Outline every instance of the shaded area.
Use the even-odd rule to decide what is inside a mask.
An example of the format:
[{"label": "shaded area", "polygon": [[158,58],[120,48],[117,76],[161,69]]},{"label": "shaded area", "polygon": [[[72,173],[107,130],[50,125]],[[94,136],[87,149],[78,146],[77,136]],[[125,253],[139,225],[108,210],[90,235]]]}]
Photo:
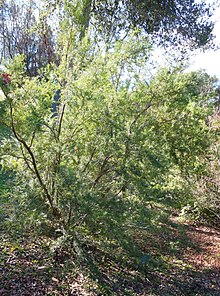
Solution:
[{"label": "shaded area", "polygon": [[161,222],[159,226],[152,226],[147,229],[136,229],[132,228],[128,230],[134,249],[142,251],[141,257],[134,257],[135,250],[127,249],[113,243],[111,247],[104,247],[94,242],[81,244],[83,255],[80,261],[69,248],[57,248],[56,252],[51,252],[50,246],[51,242],[48,238],[37,238],[30,240],[30,238],[14,241],[2,233],[2,242],[0,252],[0,295],[111,295],[172,295],[184,295],[188,296],[199,295],[220,295],[220,230],[213,228],[179,223],[173,216],[170,220]]},{"label": "shaded area", "polygon": [[80,271],[71,259],[68,254],[63,254],[62,262],[58,262],[56,257],[50,251],[48,247],[48,240],[38,239],[35,242],[26,240],[14,242],[10,242],[10,238],[3,238],[0,250],[0,296],[17,295],[85,295],[89,295],[82,286],[86,284],[86,280]]}]

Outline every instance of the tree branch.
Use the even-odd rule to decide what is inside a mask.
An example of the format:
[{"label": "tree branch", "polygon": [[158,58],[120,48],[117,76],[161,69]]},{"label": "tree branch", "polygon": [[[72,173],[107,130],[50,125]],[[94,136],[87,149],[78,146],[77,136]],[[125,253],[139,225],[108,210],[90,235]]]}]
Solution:
[{"label": "tree branch", "polygon": [[107,165],[108,161],[112,156],[113,155],[109,155],[104,158],[106,159],[104,159],[99,172],[96,178],[93,183],[93,186],[91,187],[95,187],[97,184],[99,180],[103,175],[109,171],[108,169],[105,169],[106,165]]},{"label": "tree branch", "polygon": [[85,172],[87,168],[91,162],[96,151],[96,146],[93,150],[88,162],[86,164],[82,172],[85,173]]},{"label": "tree branch", "polygon": [[65,103],[62,108],[62,111],[60,115],[59,122],[58,130],[57,135],[57,136],[58,141],[61,133],[61,131],[63,118],[65,110],[65,105],[66,107]]},{"label": "tree branch", "polygon": [[56,218],[60,218],[60,214],[57,208],[54,207],[53,200],[52,196],[49,193],[47,188],[42,179],[39,171],[37,165],[36,159],[31,148],[30,147],[22,137],[17,133],[14,122],[13,113],[13,109],[11,100],[8,98],[9,99],[10,109],[10,113],[11,125],[12,131],[14,135],[17,140],[27,151],[31,158],[31,162],[33,166],[33,170],[41,187],[42,188],[47,199],[52,209],[53,213]]},{"label": "tree branch", "polygon": [[152,106],[151,102],[140,112],[139,112],[130,125],[129,132],[130,135],[131,133],[131,131],[133,127],[136,123],[139,118]]}]

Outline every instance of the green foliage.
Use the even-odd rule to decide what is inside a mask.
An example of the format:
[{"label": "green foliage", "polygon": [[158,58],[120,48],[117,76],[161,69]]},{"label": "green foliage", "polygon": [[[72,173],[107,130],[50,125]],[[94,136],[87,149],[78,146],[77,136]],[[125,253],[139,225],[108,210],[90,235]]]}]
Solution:
[{"label": "green foliage", "polygon": [[[205,168],[205,156],[210,144],[210,131],[205,122],[212,107],[211,100],[214,81],[203,72],[185,73],[181,68],[162,69],[152,78],[147,81],[143,72],[151,50],[148,38],[138,31],[131,32],[126,39],[98,46],[95,41],[96,35],[87,35],[80,14],[85,6],[79,6],[77,1],[71,4],[67,1],[64,8],[66,12],[60,26],[61,33],[56,40],[59,45],[59,63],[49,65],[42,70],[40,77],[30,77],[25,74],[25,56],[19,54],[8,66],[11,77],[11,84],[4,89],[5,97],[1,104],[2,108],[1,131],[8,130],[1,134],[1,166],[14,173],[14,187],[11,193],[12,215],[21,228],[48,230],[55,235],[57,229],[61,234],[84,240],[90,238],[105,242],[118,241],[121,245],[128,240],[126,229],[130,225],[144,227],[159,220],[162,210],[157,213],[151,209],[156,204],[165,204],[171,201],[175,193],[183,192],[185,179],[195,175],[202,175]],[[71,19],[71,13],[76,7],[75,11]]]},{"label": "green foliage", "polygon": [[198,220],[207,222],[210,224],[214,224],[219,225],[220,218],[220,214],[219,191],[219,155],[218,151],[219,147],[219,124],[218,122],[219,114],[217,109],[209,118],[209,127],[212,134],[212,144],[209,149],[206,156],[206,171],[198,178],[194,178],[193,197],[192,201],[189,205],[187,213]]},{"label": "green foliage", "polygon": [[[162,256],[160,262],[147,254],[143,255],[134,239],[135,230],[142,230],[150,233],[162,228],[170,213],[170,208],[182,209],[182,214],[191,212],[196,218],[211,216],[210,211],[219,218],[218,185],[218,153],[214,152],[213,138],[218,147],[218,129],[210,128],[210,120],[216,100],[214,91],[216,80],[202,71],[186,73],[184,68],[177,67],[160,69],[152,78],[146,77],[148,60],[152,50],[148,37],[139,30],[131,31],[123,40],[115,31],[106,38],[112,42],[96,42],[99,30],[88,33],[91,15],[84,10],[93,1],[66,1],[59,12],[63,17],[59,22],[59,34],[56,39],[57,49],[57,60],[40,69],[38,77],[26,73],[26,55],[17,55],[7,66],[11,81],[9,85],[1,84],[3,94],[0,104],[0,165],[7,173],[0,180],[0,203],[4,204],[0,213],[4,221],[3,227],[19,235],[25,232],[47,235],[53,238],[50,250],[55,257],[63,247],[81,262],[86,263],[97,278],[101,277],[97,265],[99,254],[103,252],[103,260],[117,249],[118,253],[112,259],[131,264],[145,273],[147,261],[154,268],[162,268],[164,261]],[[168,244],[173,253],[178,253],[179,241],[172,241]],[[156,21],[150,29],[150,33],[160,32]],[[210,154],[215,156],[215,160],[211,164],[207,163],[207,158]],[[172,28],[173,23],[168,21],[167,28],[163,22],[163,29]],[[135,5],[131,0],[123,4],[129,6]],[[211,202],[209,207],[205,206],[210,198]],[[137,26],[145,25],[137,20]],[[108,288],[102,289],[108,295]],[[107,10],[104,17],[109,18]],[[140,0],[136,8],[139,9]]]},{"label": "green foliage", "polygon": [[103,41],[110,46],[113,40],[123,40],[129,35],[132,30],[137,29],[150,38],[153,43],[162,44],[166,46],[170,45],[180,49],[181,46],[185,48],[203,48],[212,45],[214,37],[213,32],[214,25],[211,19],[215,8],[214,4],[208,4],[204,1],[197,2],[193,0],[157,1],[126,0],[120,1],[116,0],[106,1],[97,1],[91,0],[79,1],[61,0],[57,1],[53,0],[44,0],[51,13],[59,14],[59,19],[63,20],[69,27],[77,29],[77,39],[82,40],[89,30],[90,35],[95,36],[96,42],[103,45]]},{"label": "green foliage", "polygon": [[[159,38],[163,39],[177,45],[180,41],[188,39],[195,46],[204,46],[212,37],[213,24],[209,21],[207,21],[212,13],[212,9],[203,0],[198,3],[195,1],[185,1],[179,0],[163,2],[154,1],[130,0],[124,2],[128,11],[129,18],[133,25],[143,27],[146,33],[157,34]],[[176,33],[173,34],[169,33],[172,31]]]},{"label": "green foliage", "polygon": [[[148,83],[144,81],[140,71],[148,54],[145,37],[137,36],[136,32],[126,42],[116,42],[114,48],[105,53],[101,50],[94,52],[92,42],[88,39],[67,49],[65,39],[69,40],[69,36],[63,36],[63,60],[59,66],[46,69],[46,79],[29,78],[24,76],[23,56],[17,57],[9,67],[12,74],[12,83],[6,95],[6,108],[3,124],[11,129],[11,136],[4,139],[1,144],[2,154],[2,165],[16,172],[19,183],[16,187],[16,203],[20,204],[19,209],[28,216],[28,207],[32,213],[32,222],[37,216],[54,220],[56,225],[70,231],[96,235],[110,240],[121,235],[124,225],[140,223],[142,225],[148,224],[150,215],[146,201],[158,201],[166,197],[171,175],[176,171],[188,176],[199,172],[204,167],[203,156],[209,145],[209,130],[204,122],[209,112],[209,101],[212,94],[210,87],[212,80],[202,73],[193,73],[185,74],[179,69],[168,70],[163,69]],[[55,103],[54,96],[58,89],[61,93],[59,101]],[[56,104],[56,113],[51,107]]]},{"label": "green foliage", "polygon": [[121,34],[126,33],[132,28],[137,28],[141,29],[143,33],[147,33],[147,35],[152,37],[153,43],[157,42],[161,44],[171,44],[177,47],[182,43],[184,46],[188,45],[191,47],[203,47],[208,43],[213,40],[213,24],[210,19],[210,17],[213,13],[213,7],[204,1],[199,2],[190,0],[160,1],[133,0],[119,1],[115,0],[111,1],[93,1],[83,1],[86,8],[89,2],[90,9],[92,8],[91,22],[96,29],[99,30],[99,35],[103,35],[111,40],[112,36],[119,38]]}]

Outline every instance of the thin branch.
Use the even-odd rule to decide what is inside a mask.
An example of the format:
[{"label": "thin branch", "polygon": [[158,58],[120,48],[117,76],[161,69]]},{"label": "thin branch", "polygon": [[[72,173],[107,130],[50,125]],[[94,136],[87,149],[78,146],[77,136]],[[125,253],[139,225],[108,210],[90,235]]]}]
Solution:
[{"label": "thin branch", "polygon": [[32,135],[32,136],[29,147],[32,147],[35,136],[35,130]]},{"label": "thin branch", "polygon": [[85,219],[88,215],[89,214],[83,214],[85,215],[80,215],[82,216],[78,219],[77,223],[76,221],[75,224],[71,227],[75,228],[73,227],[79,226],[83,223]]},{"label": "thin branch", "polygon": [[110,171],[109,169],[105,169],[106,165],[108,164],[108,160],[112,157],[112,155],[108,155],[108,157],[107,155],[103,161],[102,165],[98,174],[96,178],[93,183],[93,186],[91,187],[95,187],[102,176],[106,174],[106,173]]},{"label": "thin branch", "polygon": [[125,186],[123,185],[114,196],[115,197],[116,197],[122,192],[125,190]]},{"label": "thin branch", "polygon": [[130,125],[129,132],[130,135],[131,133],[131,131],[133,127],[136,123],[139,118],[153,105],[150,103],[140,112],[139,112]]},{"label": "thin branch", "polygon": [[20,142],[20,147],[22,154],[23,158],[22,158],[25,162],[27,166],[33,174],[34,172],[35,174],[35,172],[31,166],[30,163],[33,164],[31,160],[26,157],[24,151],[22,144]]},{"label": "thin branch", "polygon": [[54,207],[53,202],[53,200],[47,189],[47,188],[42,179],[39,171],[37,165],[35,157],[30,147],[22,137],[17,133],[14,122],[13,113],[13,109],[11,100],[9,100],[10,106],[10,114],[12,131],[14,135],[17,140],[27,151],[31,158],[31,161],[33,166],[33,170],[37,178],[39,183],[43,190],[52,209],[53,213],[55,217],[59,217],[60,216],[58,210]]},{"label": "thin branch", "polygon": [[68,217],[66,224],[69,225],[70,225],[70,223],[72,216],[72,208],[70,204],[69,208]]},{"label": "thin branch", "polygon": [[96,146],[93,150],[88,162],[86,164],[82,172],[85,173],[85,172],[87,169],[87,168],[91,162],[93,158],[96,151]]},{"label": "thin branch", "polygon": [[49,123],[48,125],[45,121],[44,123],[44,127],[45,126],[51,131],[53,135],[55,140],[57,141],[57,136],[53,128],[49,126]]},{"label": "thin branch", "polygon": [[60,117],[58,129],[57,136],[58,141],[61,133],[61,132],[63,117],[64,117],[65,107],[67,105],[64,104],[62,108],[62,111]]}]

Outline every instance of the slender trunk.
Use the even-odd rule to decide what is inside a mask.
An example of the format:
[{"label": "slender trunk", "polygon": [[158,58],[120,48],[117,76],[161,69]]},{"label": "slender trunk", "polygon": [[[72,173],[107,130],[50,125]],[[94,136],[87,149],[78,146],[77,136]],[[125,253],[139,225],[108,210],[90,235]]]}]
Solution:
[{"label": "slender trunk", "polygon": [[[54,206],[53,198],[50,194],[47,187],[42,178],[39,169],[38,171],[37,161],[33,152],[30,145],[28,145],[26,141],[17,133],[14,122],[13,111],[12,103],[10,101],[10,110],[11,126],[13,134],[16,139],[24,148],[28,153],[30,157],[30,162],[32,165],[31,171],[34,173],[49,203],[53,213],[54,217],[59,218],[60,218],[60,213],[58,209]],[[24,157],[24,161],[26,160]]]}]

